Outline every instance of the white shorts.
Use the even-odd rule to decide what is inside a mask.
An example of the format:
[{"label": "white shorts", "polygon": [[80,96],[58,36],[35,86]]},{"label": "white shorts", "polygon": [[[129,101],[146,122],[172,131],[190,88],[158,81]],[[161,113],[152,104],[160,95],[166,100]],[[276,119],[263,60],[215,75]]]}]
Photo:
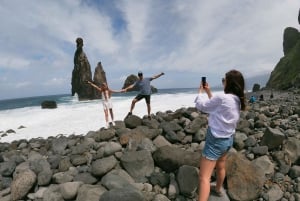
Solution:
[{"label": "white shorts", "polygon": [[106,100],[108,101],[102,101],[104,111],[105,110],[107,110],[112,108],[113,107],[112,104],[111,100]]}]

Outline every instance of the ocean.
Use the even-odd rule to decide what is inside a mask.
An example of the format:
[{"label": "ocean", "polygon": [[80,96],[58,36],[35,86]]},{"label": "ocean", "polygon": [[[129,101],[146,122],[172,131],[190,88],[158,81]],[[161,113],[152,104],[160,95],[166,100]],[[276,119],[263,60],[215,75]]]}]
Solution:
[{"label": "ocean", "polygon": [[[91,131],[96,131],[105,126],[105,119],[101,100],[96,100],[78,101],[78,97],[66,94],[56,95],[33,97],[5,100],[0,100],[0,142],[11,142],[15,140],[38,138],[47,138],[51,136],[63,135],[67,136],[72,134],[79,135],[84,135]],[[160,111],[164,112],[169,110],[174,111],[183,107],[194,107],[194,100],[198,92],[197,88],[181,88],[179,89],[158,89],[158,92],[151,95],[151,114],[155,114]],[[129,92],[125,93],[112,93],[112,99],[114,116],[115,121],[123,120],[129,111],[132,99],[137,95],[137,92]],[[132,114],[142,117],[147,114],[147,109],[145,101],[141,99],[135,106]],[[55,100],[57,104],[57,109],[41,109],[41,102],[46,100]],[[15,133],[10,133],[6,136],[2,135],[9,129],[15,130]]]}]

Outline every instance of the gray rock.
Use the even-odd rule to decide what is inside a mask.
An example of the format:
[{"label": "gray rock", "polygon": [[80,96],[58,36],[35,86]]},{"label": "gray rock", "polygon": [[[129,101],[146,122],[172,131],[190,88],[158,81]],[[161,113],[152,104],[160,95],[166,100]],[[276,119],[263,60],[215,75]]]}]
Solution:
[{"label": "gray rock", "polygon": [[206,127],[207,123],[207,119],[206,117],[202,117],[201,115],[201,117],[194,119],[189,125],[185,127],[185,131],[190,134],[194,134],[200,129],[203,127]]},{"label": "gray rock", "polygon": [[182,165],[178,170],[178,174],[177,172],[176,179],[177,179],[180,191],[181,194],[187,197],[195,197],[199,184],[198,179],[199,181],[198,174],[198,169],[194,167],[185,165]]},{"label": "gray rock", "polygon": [[270,200],[280,200],[283,196],[283,192],[279,186],[275,184],[267,191],[269,192],[267,192],[269,199]]},{"label": "gray rock", "polygon": [[289,171],[289,175],[291,178],[295,178],[300,177],[300,166],[296,165],[293,165]]},{"label": "gray rock", "polygon": [[96,176],[102,176],[114,168],[117,164],[118,163],[115,157],[114,156],[110,156],[101,159],[95,160],[97,161],[92,162],[91,169],[91,173]]},{"label": "gray rock", "polygon": [[94,131],[93,138],[94,138],[96,142],[107,141],[113,138],[114,136],[115,138],[115,130],[113,129],[105,129],[107,130],[102,130],[95,132]]},{"label": "gray rock", "polygon": [[117,188],[122,188],[130,186],[134,187],[127,181],[127,180],[120,176],[115,174],[111,174],[109,173],[102,177],[101,181],[102,185],[108,189],[109,190]]},{"label": "gray rock", "polygon": [[87,163],[87,157],[83,155],[71,155],[70,159],[70,163],[71,162],[73,166],[78,166],[83,165]]},{"label": "gray rock", "polygon": [[183,129],[179,124],[174,121],[170,121],[172,122],[163,122],[160,124],[160,128],[161,128],[164,130],[162,131],[166,133],[170,131],[176,132],[179,131]]},{"label": "gray rock", "polygon": [[168,189],[168,196],[170,199],[174,199],[178,196],[180,192],[178,184],[175,178],[175,177],[174,173],[170,173],[170,183]]},{"label": "gray rock", "polygon": [[11,187],[11,198],[13,201],[22,199],[25,195],[26,196],[29,191],[33,186],[36,181],[36,177],[37,178],[35,173],[29,169],[26,170],[22,172],[19,172],[13,180]]},{"label": "gray rock", "polygon": [[59,185],[61,194],[65,201],[66,200],[70,200],[76,198],[78,191],[79,188],[82,184],[82,182],[67,182]]},{"label": "gray rock", "polygon": [[144,201],[144,198],[142,193],[136,189],[131,187],[124,187],[126,188],[121,188],[113,189],[109,191],[104,192],[101,196],[100,200],[98,201],[121,201],[119,200],[126,201]]},{"label": "gray rock", "polygon": [[153,158],[156,164],[165,171],[170,172],[177,170],[180,166],[185,165],[193,166],[195,167],[199,167],[199,163],[201,155],[200,153],[196,152],[192,152],[186,151],[182,149],[168,146],[163,146],[165,147],[160,147],[158,150],[153,153]]},{"label": "gray rock", "polygon": [[13,161],[6,161],[8,162],[4,162],[0,163],[0,174],[3,176],[11,176],[13,173],[16,167],[16,163]]},{"label": "gray rock", "polygon": [[41,172],[46,170],[50,170],[51,168],[50,164],[49,163],[46,159],[43,158],[39,159],[30,161],[30,169],[34,171],[37,174]]},{"label": "gray rock", "polygon": [[265,155],[260,157],[252,161],[252,163],[259,167],[263,171],[265,175],[269,174],[273,174],[275,170],[275,166],[271,161],[268,156]]},{"label": "gray rock", "polygon": [[122,165],[127,172],[137,181],[147,181],[146,177],[150,176],[154,170],[154,162],[152,157],[151,152],[150,152],[146,150],[140,150],[142,151],[138,151],[126,152],[124,153],[120,160]]},{"label": "gray rock", "polygon": [[122,150],[122,146],[118,143],[114,142],[109,142],[105,144],[104,149],[104,156],[109,156],[114,154],[114,153]]},{"label": "gray rock", "polygon": [[250,150],[256,155],[260,155],[258,156],[266,155],[268,152],[268,147],[266,146],[256,146],[258,147],[254,147]]},{"label": "gray rock", "polygon": [[285,138],[285,136],[279,129],[275,129],[268,127],[265,132],[262,139],[261,144],[261,145],[265,145],[268,146],[269,150],[271,150],[278,147],[278,146],[282,145]]},{"label": "gray rock", "polygon": [[92,173],[86,172],[82,172],[84,173],[79,173],[79,174],[75,176],[73,180],[76,181],[80,181],[84,183],[85,184],[93,184],[97,183],[98,179],[92,175],[90,174]]},{"label": "gray rock", "polygon": [[37,178],[37,182],[39,186],[45,186],[50,184],[52,177],[53,173],[51,169],[45,169],[38,173]]},{"label": "gray rock", "polygon": [[152,185],[158,185],[163,188],[168,186],[170,182],[170,178],[168,174],[160,172],[153,172],[150,177],[149,180]]},{"label": "gray rock", "polygon": [[99,185],[93,185],[85,184],[81,186],[80,185],[76,199],[76,201],[99,201],[100,198],[103,193],[107,191],[103,186]]},{"label": "gray rock", "polygon": [[63,155],[65,154],[65,151],[67,147],[68,143],[68,139],[65,137],[61,137],[57,139],[55,139],[53,140],[51,146],[52,144],[52,150],[54,154],[58,154]]},{"label": "gray rock", "polygon": [[169,198],[162,194],[159,194],[155,195],[155,196],[153,200],[154,201],[170,201],[170,199],[167,199]]},{"label": "gray rock", "polygon": [[135,115],[130,115],[124,119],[124,124],[125,122],[126,127],[132,129],[142,125],[142,119],[139,117]]},{"label": "gray rock", "polygon": [[169,146],[173,145],[162,136],[160,135],[156,137],[153,141],[154,145],[158,148],[165,146]]},{"label": "gray rock", "polygon": [[55,182],[53,183],[60,184],[73,181],[74,175],[70,172],[60,172],[53,174],[52,179]]},{"label": "gray rock", "polygon": [[283,146],[283,149],[286,155],[288,156],[289,162],[293,164],[300,159],[300,140],[294,137],[287,139]]},{"label": "gray rock", "polygon": [[64,201],[64,200],[60,191],[60,189],[59,185],[55,184],[53,184],[49,186],[50,187],[46,189],[43,193],[43,201]]},{"label": "gray rock", "polygon": [[264,183],[265,182],[265,178],[264,174],[260,168],[256,166],[246,159],[237,153],[230,153],[227,158],[226,167],[226,173],[228,189],[228,194],[231,199],[236,200],[253,200],[259,197]]}]

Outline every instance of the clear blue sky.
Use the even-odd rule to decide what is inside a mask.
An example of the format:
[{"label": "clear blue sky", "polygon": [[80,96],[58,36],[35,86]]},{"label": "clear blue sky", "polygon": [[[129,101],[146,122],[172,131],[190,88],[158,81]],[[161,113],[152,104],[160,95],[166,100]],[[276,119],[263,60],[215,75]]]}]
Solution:
[{"label": "clear blue sky", "polygon": [[174,0],[170,1],[160,0],[29,0],[25,2],[18,0],[1,0],[0,5],[0,22],[1,26],[0,39],[0,99],[56,94],[71,93],[71,78],[73,67],[73,59],[76,48],[75,39],[81,36],[84,40],[84,50],[89,60],[93,74],[96,64],[101,61],[106,73],[109,85],[114,89],[120,89],[128,75],[143,71],[145,76],[151,76],[164,71],[166,75],[154,81],[153,85],[159,88],[198,87],[202,75],[206,75],[211,86],[219,85],[221,79],[226,71],[234,68],[240,70],[246,78],[264,74],[269,74],[283,55],[282,46],[283,32],[285,28],[290,26],[298,29],[299,25],[297,20],[300,4],[299,0],[226,0],[222,1],[200,0]]}]

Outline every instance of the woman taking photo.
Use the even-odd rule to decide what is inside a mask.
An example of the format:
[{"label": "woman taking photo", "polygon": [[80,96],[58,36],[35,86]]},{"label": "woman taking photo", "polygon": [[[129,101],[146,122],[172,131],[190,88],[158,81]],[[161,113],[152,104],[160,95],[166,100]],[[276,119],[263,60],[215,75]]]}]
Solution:
[{"label": "woman taking photo", "polygon": [[[207,82],[200,84],[199,93],[195,100],[195,105],[198,110],[208,114],[208,126],[205,144],[200,161],[199,184],[199,192],[198,201],[207,201],[209,196],[210,190],[217,196],[222,196],[222,188],[226,173],[225,172],[226,155],[233,144],[233,136],[240,117],[240,110],[245,110],[245,97],[244,90],[245,84],[243,76],[238,70],[231,70],[225,74],[225,78],[222,79],[224,89],[224,93],[220,93],[212,95],[211,91]],[[210,179],[214,169],[216,168],[217,179],[216,186],[210,187]]]}]

